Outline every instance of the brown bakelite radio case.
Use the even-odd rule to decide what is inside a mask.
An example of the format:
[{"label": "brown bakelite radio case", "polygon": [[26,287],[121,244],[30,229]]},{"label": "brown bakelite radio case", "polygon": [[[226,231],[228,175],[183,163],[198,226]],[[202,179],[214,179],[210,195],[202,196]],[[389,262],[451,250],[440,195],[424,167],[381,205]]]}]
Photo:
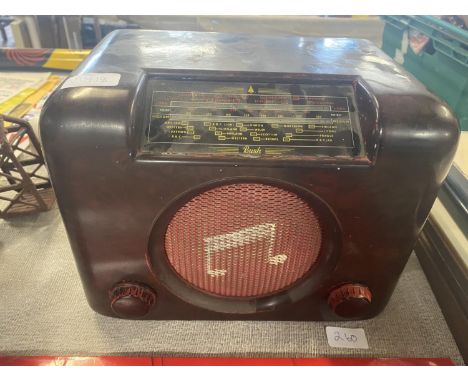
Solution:
[{"label": "brown bakelite radio case", "polygon": [[149,319],[276,320],[339,320],[371,318],[386,306],[450,166],[459,136],[457,122],[449,108],[368,41],[349,39],[284,38],[195,32],[125,31],[110,33],[47,101],[41,117],[41,136],[55,192],[89,303],[94,310],[108,316]]}]

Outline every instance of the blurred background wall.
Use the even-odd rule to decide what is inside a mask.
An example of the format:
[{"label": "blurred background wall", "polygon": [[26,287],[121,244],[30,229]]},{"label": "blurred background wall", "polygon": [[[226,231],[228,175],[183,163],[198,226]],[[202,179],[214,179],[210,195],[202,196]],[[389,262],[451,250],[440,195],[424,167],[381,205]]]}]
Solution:
[{"label": "blurred background wall", "polygon": [[275,35],[294,35],[324,37],[351,37],[369,39],[380,47],[384,23],[378,16],[343,16],[339,17],[329,16],[88,16],[0,16],[0,25],[3,37],[1,43],[3,47],[32,48],[53,48],[86,49],[92,48],[107,34],[116,29],[127,28],[221,32],[233,32]]}]

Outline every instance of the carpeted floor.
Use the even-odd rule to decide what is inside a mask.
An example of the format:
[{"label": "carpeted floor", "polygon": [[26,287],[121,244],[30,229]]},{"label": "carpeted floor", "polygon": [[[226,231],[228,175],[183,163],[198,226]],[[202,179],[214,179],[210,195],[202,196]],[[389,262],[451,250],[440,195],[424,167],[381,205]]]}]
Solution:
[{"label": "carpeted floor", "polygon": [[340,349],[328,347],[325,331],[326,322],[251,322],[127,321],[100,316],[88,307],[58,210],[54,209],[46,213],[8,221],[0,220],[0,351],[3,355],[178,355],[195,355],[305,357],[339,356],[348,357],[448,357],[458,364],[464,363],[416,257],[411,257],[389,304],[381,315],[372,320],[332,325],[364,328],[369,342],[369,350]]}]

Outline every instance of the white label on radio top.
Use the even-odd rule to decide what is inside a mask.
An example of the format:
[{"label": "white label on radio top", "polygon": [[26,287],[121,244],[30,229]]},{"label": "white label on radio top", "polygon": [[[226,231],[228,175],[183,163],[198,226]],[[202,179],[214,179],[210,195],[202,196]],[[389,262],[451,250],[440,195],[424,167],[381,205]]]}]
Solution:
[{"label": "white label on radio top", "polygon": [[118,73],[87,73],[71,77],[64,81],[61,87],[63,89],[67,88],[84,87],[113,87],[118,85],[120,80],[121,75]]},{"label": "white label on radio top", "polygon": [[351,328],[333,327],[327,326],[326,331],[328,343],[331,347],[343,348],[362,349],[367,349],[369,348],[367,339],[365,333],[364,329],[360,328]]}]

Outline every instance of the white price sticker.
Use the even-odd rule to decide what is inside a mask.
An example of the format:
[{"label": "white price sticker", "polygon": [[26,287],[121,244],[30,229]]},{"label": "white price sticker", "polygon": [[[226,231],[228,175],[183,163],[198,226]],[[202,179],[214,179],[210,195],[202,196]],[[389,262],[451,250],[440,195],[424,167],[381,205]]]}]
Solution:
[{"label": "white price sticker", "polygon": [[355,329],[353,328],[331,327],[326,327],[326,331],[328,343],[331,347],[344,348],[363,349],[367,349],[369,348],[367,340],[364,329],[360,328]]},{"label": "white price sticker", "polygon": [[63,89],[67,88],[82,87],[91,86],[96,87],[113,87],[118,85],[120,80],[121,75],[118,73],[87,73],[79,75],[68,78],[62,85],[61,88]]}]

